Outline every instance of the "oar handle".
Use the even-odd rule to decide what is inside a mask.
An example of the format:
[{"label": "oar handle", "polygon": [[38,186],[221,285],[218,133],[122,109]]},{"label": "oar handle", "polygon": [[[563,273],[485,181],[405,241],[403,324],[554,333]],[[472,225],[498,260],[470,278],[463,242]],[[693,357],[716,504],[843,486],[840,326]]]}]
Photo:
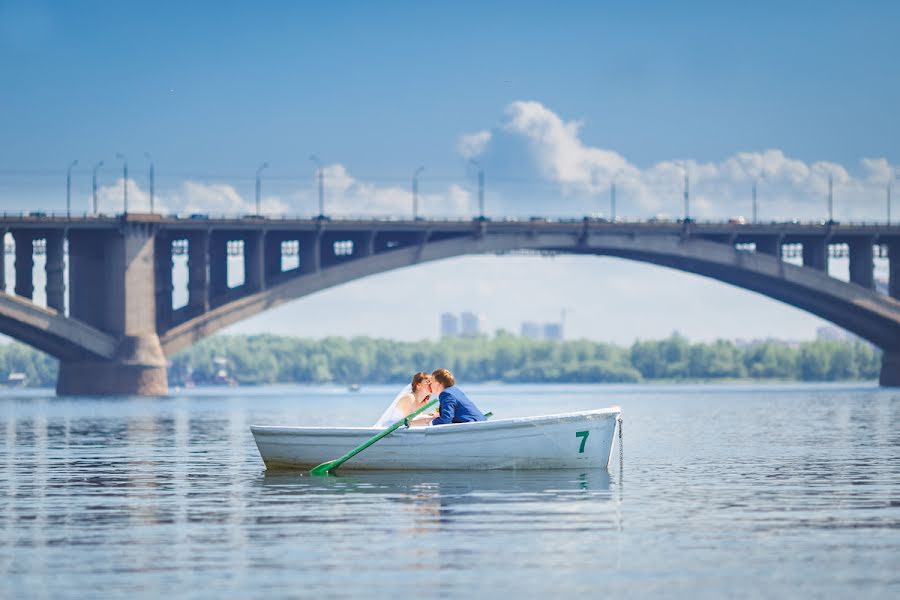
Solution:
[{"label": "oar handle", "polygon": [[439,401],[439,398],[436,397],[425,404],[402,419],[398,421],[386,429],[350,451],[346,454],[335,460],[320,464],[311,470],[311,474],[316,475],[325,475],[332,472],[345,462],[381,439],[385,437],[404,425],[408,425],[409,422]]}]

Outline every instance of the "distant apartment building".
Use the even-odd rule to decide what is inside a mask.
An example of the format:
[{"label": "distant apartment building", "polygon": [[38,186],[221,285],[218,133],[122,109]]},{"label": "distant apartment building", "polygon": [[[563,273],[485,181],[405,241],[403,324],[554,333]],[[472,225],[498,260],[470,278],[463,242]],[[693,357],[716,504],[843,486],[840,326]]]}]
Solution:
[{"label": "distant apartment building", "polygon": [[551,341],[563,341],[563,328],[561,323],[545,323],[543,327],[543,339]]},{"label": "distant apartment building", "polygon": [[541,339],[542,335],[542,329],[539,323],[527,321],[521,323],[520,333],[521,337],[532,339]]},{"label": "distant apartment building", "polygon": [[521,337],[529,339],[538,340],[563,341],[563,324],[558,322],[541,324],[536,322],[526,321],[521,323],[520,330]]},{"label": "distant apartment building", "polygon": [[443,313],[440,318],[440,329],[442,338],[451,337],[455,337],[459,335],[459,321],[456,315],[451,313]]},{"label": "distant apartment building", "polygon": [[484,316],[467,311],[460,314],[460,335],[467,337],[473,337],[485,333],[486,323]]},{"label": "distant apartment building", "polygon": [[441,337],[473,337],[483,334],[487,332],[486,320],[484,316],[476,314],[470,311],[466,311],[457,315],[453,313],[443,313],[440,319],[441,333]]}]

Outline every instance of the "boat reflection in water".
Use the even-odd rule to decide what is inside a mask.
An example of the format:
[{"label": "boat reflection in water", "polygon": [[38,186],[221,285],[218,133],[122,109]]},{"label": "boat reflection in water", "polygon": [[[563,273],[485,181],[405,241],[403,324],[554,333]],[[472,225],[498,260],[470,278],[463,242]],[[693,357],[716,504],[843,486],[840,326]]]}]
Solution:
[{"label": "boat reflection in water", "polygon": [[620,492],[606,469],[584,470],[471,471],[386,471],[332,475],[327,477],[298,476],[296,471],[264,471],[259,480],[261,487],[279,501],[293,505],[311,503],[312,514],[304,515],[347,523],[368,518],[358,510],[363,505],[384,518],[383,525],[410,533],[425,533],[448,525],[456,529],[470,525],[482,532],[504,528],[504,514],[516,513],[510,526],[521,527],[523,512],[533,512],[532,529],[544,525],[557,530],[564,521],[567,527],[588,526],[621,529],[618,511]]}]

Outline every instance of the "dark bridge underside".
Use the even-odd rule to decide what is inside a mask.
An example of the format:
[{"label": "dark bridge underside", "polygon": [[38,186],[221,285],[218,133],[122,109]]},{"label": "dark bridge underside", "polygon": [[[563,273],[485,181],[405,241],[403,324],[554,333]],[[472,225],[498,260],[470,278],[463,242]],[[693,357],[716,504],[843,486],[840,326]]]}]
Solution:
[{"label": "dark bridge underside", "polygon": [[168,330],[161,337],[164,352],[169,356],[231,324],[288,301],[367,276],[407,266],[463,255],[531,250],[563,253],[605,255],[651,263],[705,276],[768,296],[826,319],[868,340],[889,352],[900,352],[900,302],[857,285],[837,280],[818,270],[793,265],[767,254],[739,251],[727,244],[676,236],[637,237],[609,235],[581,238],[568,234],[488,234],[478,239],[467,235],[398,248],[359,258],[306,275],[302,275],[226,304]]},{"label": "dark bridge underside", "polygon": [[[70,235],[71,272],[76,274],[69,303],[76,318],[65,317],[62,311],[37,307],[29,299],[0,292],[0,331],[62,359],[61,381],[73,380],[73,386],[58,385],[59,390],[76,393],[165,393],[165,358],[228,326],[294,299],[377,273],[457,256],[528,251],[612,256],[655,264],[702,275],[771,297],[826,319],[883,348],[882,384],[900,386],[900,300],[875,293],[867,285],[871,284],[872,248],[871,237],[855,244],[865,252],[851,255],[851,278],[864,284],[842,282],[827,275],[826,241],[809,243],[810,267],[800,267],[781,260],[780,241],[762,245],[760,252],[736,250],[734,238],[712,241],[672,230],[630,231],[615,224],[598,233],[577,224],[527,226],[479,223],[474,224],[407,224],[399,229],[390,223],[370,224],[341,225],[333,231],[320,223],[307,224],[307,230],[246,231],[243,238],[246,284],[229,290],[225,278],[225,249],[233,233],[201,230],[158,236],[153,224],[141,223],[105,237]],[[172,240],[188,237],[189,305],[174,315],[171,309]],[[280,245],[300,238],[300,267],[287,272],[281,269]],[[894,297],[900,278],[900,260],[893,254],[900,245],[891,241],[891,293]],[[94,391],[85,382],[106,384],[117,377],[124,378],[122,384]],[[61,247],[58,243],[55,275],[61,273]],[[30,280],[21,288],[29,293]],[[804,265],[808,249],[804,241]]]}]

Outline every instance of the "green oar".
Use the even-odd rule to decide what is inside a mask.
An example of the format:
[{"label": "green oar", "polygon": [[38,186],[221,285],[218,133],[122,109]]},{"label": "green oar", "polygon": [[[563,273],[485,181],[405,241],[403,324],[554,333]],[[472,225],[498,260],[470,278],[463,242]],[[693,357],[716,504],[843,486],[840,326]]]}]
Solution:
[{"label": "green oar", "polygon": [[376,442],[390,434],[402,426],[407,425],[410,421],[430,407],[437,403],[439,400],[436,396],[435,398],[413,412],[403,419],[400,420],[362,444],[341,457],[335,460],[323,463],[310,470],[312,475],[326,475],[331,473],[348,460],[361,452]]}]

